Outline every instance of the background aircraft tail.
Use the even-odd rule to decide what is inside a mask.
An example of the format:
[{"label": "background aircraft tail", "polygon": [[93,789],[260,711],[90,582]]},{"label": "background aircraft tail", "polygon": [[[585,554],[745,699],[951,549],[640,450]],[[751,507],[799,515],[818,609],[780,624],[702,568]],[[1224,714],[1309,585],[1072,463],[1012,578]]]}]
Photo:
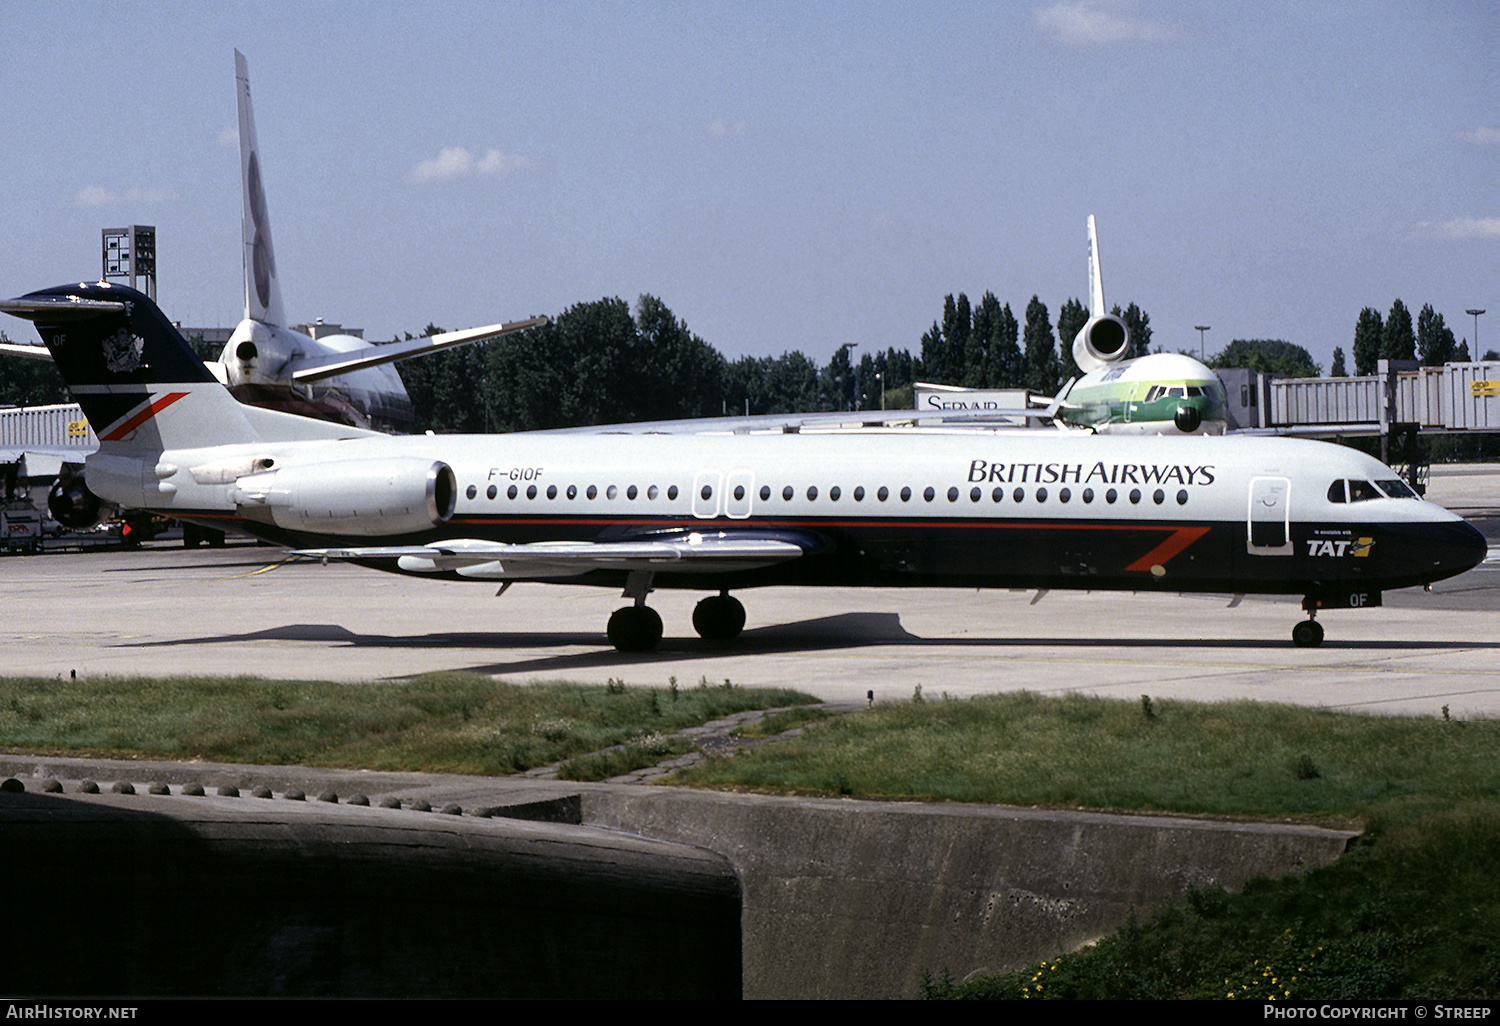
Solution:
[{"label": "background aircraft tail", "polygon": [[247,64],[243,54],[235,50],[243,205],[242,228],[246,318],[279,327],[286,327],[286,321],[277,272],[259,158],[251,103]]},{"label": "background aircraft tail", "polygon": [[1129,350],[1130,334],[1122,319],[1108,312],[1105,303],[1095,221],[1091,214],[1087,220],[1089,263],[1089,288],[1090,318],[1074,339],[1073,350],[1075,362],[1085,373],[1100,370],[1126,357]]},{"label": "background aircraft tail", "polygon": [[249,442],[352,437],[368,433],[353,428],[241,405],[212,375],[160,309],[142,293],[123,285],[100,283],[59,286],[0,303],[0,310],[32,321],[100,440],[100,452],[128,454]]}]

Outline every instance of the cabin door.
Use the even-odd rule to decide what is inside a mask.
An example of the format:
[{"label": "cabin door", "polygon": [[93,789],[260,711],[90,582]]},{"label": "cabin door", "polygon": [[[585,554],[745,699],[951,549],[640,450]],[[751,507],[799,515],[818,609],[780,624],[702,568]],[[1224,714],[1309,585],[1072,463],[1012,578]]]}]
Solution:
[{"label": "cabin door", "polygon": [[1290,481],[1283,477],[1255,477],[1250,482],[1248,517],[1248,552],[1257,555],[1289,555],[1293,553],[1289,530],[1289,503]]}]

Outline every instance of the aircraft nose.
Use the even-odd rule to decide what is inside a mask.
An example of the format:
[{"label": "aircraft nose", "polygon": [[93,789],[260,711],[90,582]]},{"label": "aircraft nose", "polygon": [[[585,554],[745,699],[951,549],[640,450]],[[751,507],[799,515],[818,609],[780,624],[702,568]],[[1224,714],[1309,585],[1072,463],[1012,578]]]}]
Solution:
[{"label": "aircraft nose", "polygon": [[1488,556],[1488,544],[1482,533],[1466,521],[1459,520],[1448,523],[1431,525],[1426,534],[1423,555],[1436,573],[1432,580],[1439,580],[1462,573],[1483,562]]}]

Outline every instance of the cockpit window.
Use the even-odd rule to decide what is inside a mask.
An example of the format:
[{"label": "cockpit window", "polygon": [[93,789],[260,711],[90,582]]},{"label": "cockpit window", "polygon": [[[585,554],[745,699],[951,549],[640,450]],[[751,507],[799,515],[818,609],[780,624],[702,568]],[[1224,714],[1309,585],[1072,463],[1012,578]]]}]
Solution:
[{"label": "cockpit window", "polygon": [[1373,483],[1368,481],[1351,479],[1346,482],[1336,480],[1329,489],[1328,498],[1330,502],[1344,502],[1343,489],[1347,484],[1347,502],[1356,502],[1387,497],[1394,498],[1418,498],[1417,494],[1404,482],[1398,479],[1383,479]]}]

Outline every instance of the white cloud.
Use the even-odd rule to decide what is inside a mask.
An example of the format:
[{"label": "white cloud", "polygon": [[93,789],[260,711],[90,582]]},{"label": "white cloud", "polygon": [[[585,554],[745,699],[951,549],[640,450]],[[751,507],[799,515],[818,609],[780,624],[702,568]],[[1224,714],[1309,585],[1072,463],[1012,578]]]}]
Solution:
[{"label": "white cloud", "polygon": [[1412,234],[1417,237],[1454,241],[1500,239],[1500,217],[1461,217],[1443,223],[1420,222],[1413,226]]},{"label": "white cloud", "polygon": [[709,124],[709,133],[715,137],[738,136],[743,135],[747,127],[746,122],[740,121],[729,123],[721,119],[717,119]]},{"label": "white cloud", "polygon": [[410,180],[416,183],[450,180],[463,177],[505,175],[529,167],[531,163],[527,158],[505,154],[494,148],[488,149],[482,158],[476,159],[464,146],[443,148],[435,158],[419,162],[409,174]]},{"label": "white cloud", "polygon": [[153,204],[167,202],[177,197],[170,190],[158,189],[142,190],[133,188],[118,192],[96,185],[85,186],[78,193],[75,201],[77,206],[86,207],[112,206],[130,203],[138,203]]},{"label": "white cloud", "polygon": [[1464,141],[1481,145],[1491,145],[1500,144],[1500,128],[1495,127],[1481,126],[1473,131],[1460,133],[1459,138]]},{"label": "white cloud", "polygon": [[239,142],[239,131],[235,128],[226,127],[220,130],[216,137],[216,141],[219,146],[227,148],[238,148]]},{"label": "white cloud", "polygon": [[1033,9],[1032,24],[1038,30],[1067,45],[1100,45],[1135,42],[1162,42],[1182,37],[1183,33],[1179,28],[1170,24],[1134,16],[1135,4],[1129,0],[1062,0],[1049,6]]}]

